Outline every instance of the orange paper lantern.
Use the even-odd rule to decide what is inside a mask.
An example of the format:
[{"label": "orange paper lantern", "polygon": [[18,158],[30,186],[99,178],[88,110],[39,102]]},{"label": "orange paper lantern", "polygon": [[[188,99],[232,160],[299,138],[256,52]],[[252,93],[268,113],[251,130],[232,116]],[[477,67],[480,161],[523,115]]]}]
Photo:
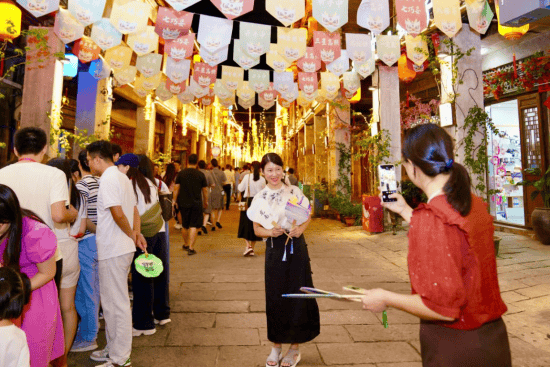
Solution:
[{"label": "orange paper lantern", "polygon": [[405,53],[404,52],[398,60],[398,71],[399,79],[404,82],[407,83],[411,82],[416,77],[416,73],[412,67],[410,67],[407,57]]}]

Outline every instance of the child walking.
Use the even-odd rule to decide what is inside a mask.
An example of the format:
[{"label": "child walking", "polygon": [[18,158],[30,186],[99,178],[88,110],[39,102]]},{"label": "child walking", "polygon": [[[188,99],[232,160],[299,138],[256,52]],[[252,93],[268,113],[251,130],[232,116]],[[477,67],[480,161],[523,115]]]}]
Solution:
[{"label": "child walking", "polygon": [[10,268],[4,267],[0,267],[0,366],[7,367],[30,367],[30,355],[25,332],[13,324],[12,319],[17,319],[22,315],[23,307],[30,301],[31,287],[29,278],[24,274],[19,273]]}]

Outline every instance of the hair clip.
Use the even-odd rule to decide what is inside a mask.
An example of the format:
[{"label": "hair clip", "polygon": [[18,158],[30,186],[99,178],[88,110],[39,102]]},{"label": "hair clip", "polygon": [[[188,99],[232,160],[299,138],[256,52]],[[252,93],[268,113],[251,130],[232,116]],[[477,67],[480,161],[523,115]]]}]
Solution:
[{"label": "hair clip", "polygon": [[448,169],[450,169],[452,166],[454,161],[451,159],[449,159],[446,163],[445,167]]}]

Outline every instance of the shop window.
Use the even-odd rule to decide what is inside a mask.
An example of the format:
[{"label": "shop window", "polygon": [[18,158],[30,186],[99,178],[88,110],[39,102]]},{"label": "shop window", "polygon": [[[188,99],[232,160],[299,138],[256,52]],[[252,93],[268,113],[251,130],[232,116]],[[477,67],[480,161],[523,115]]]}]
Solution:
[{"label": "shop window", "polygon": [[[523,174],[522,152],[518,104],[517,99],[487,106],[486,111],[499,131],[499,135],[489,134],[488,139],[489,179],[489,189],[499,192],[489,197],[490,211],[496,221],[518,225],[525,225],[524,193],[523,187],[514,185],[522,180]],[[534,134],[531,139],[527,139],[526,145],[531,145],[535,149],[527,148],[527,159],[528,164],[535,164],[541,160],[536,153],[537,141]]]}]

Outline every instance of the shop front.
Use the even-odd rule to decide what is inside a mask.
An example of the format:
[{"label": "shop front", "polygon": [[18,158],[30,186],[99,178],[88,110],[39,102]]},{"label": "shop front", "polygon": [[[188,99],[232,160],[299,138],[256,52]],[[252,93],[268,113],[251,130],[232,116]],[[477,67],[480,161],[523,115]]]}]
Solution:
[{"label": "shop front", "polygon": [[537,178],[526,174],[525,169],[539,168],[543,170],[547,167],[546,156],[547,148],[544,135],[547,126],[543,126],[540,93],[530,93],[504,101],[497,101],[486,105],[485,109],[499,133],[495,134],[489,134],[487,151],[489,163],[488,168],[489,190],[493,190],[489,198],[490,211],[496,221],[503,224],[526,227],[531,227],[530,218],[533,209],[537,206],[541,206],[537,200],[533,201],[531,197],[532,188],[516,185],[526,179],[535,179]]}]

